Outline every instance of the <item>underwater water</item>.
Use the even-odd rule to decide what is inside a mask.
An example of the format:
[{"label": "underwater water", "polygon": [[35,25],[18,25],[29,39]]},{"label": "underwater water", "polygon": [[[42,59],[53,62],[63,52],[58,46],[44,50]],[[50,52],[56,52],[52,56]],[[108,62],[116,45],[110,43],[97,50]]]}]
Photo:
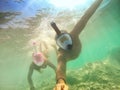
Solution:
[{"label": "underwater water", "polygon": [[[0,8],[1,6],[0,15],[0,72],[0,90],[29,90],[29,87],[27,79],[28,70],[31,62],[32,62],[32,56],[33,48],[31,43],[36,40],[38,44],[42,40],[46,41],[47,44],[50,45],[55,42],[54,39],[55,34],[50,25],[50,21],[55,21],[59,27],[59,28],[67,30],[68,32],[73,28],[75,24],[80,18],[88,6],[90,6],[93,0],[87,0],[86,2],[87,4],[82,7],[77,6],[74,10],[72,6],[72,8],[64,10],[65,6],[60,6],[55,8],[52,4],[48,3],[47,0],[43,1],[44,0],[38,0],[39,4],[38,5],[37,1],[31,0],[31,2],[26,1],[22,0],[9,1],[5,0],[0,2]],[[70,90],[120,90],[120,11],[119,13],[120,8],[119,4],[120,0],[104,0],[101,6],[91,18],[81,34],[79,38],[81,39],[82,46],[82,50],[78,58],[75,60],[68,62],[67,67],[67,80]],[[53,70],[49,67],[45,68],[47,69],[42,70],[42,74],[34,70],[33,77],[32,76],[36,89],[37,90],[52,90],[55,84],[55,74]],[[49,59],[53,64],[57,65],[56,58],[57,58],[55,52],[53,48],[49,47]],[[2,7],[6,4],[6,8]]]}]

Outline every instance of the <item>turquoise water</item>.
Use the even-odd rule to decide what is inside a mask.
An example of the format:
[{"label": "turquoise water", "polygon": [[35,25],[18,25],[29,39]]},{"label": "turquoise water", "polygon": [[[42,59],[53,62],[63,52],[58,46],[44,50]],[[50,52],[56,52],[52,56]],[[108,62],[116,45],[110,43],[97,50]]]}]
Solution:
[{"label": "turquoise water", "polygon": [[[120,15],[119,11],[120,9],[119,5],[120,1],[118,0],[112,0],[108,5],[104,7],[99,9],[93,16],[88,23],[84,30],[81,34],[80,37],[82,44],[82,51],[78,58],[74,61],[68,62],[67,74],[68,78],[68,86],[69,84],[71,90],[119,90],[120,88],[119,82],[120,80],[119,75],[120,77],[120,72],[119,74],[120,69],[119,64],[120,60],[119,56],[120,50],[120,26],[119,28],[120,22]],[[74,24],[80,17],[83,12],[79,12],[80,8],[79,10],[63,10],[52,12],[52,10],[50,9],[43,9],[42,11],[38,11],[37,15],[32,18],[29,17],[30,20],[23,21],[21,25],[21,22],[17,22],[13,23],[14,22],[10,21],[6,24],[1,21],[0,22],[0,51],[1,49],[0,56],[0,90],[29,90],[29,86],[27,80],[27,75],[30,63],[31,63],[32,59],[31,54],[33,50],[31,43],[33,41],[38,41],[39,44],[40,40],[46,39],[45,40],[49,45],[55,42],[49,38],[54,38],[54,34],[56,34],[50,29],[52,29],[49,24],[53,19],[58,25],[61,28],[68,30],[72,28],[73,28]],[[38,90],[52,90],[55,84],[55,76],[54,72],[51,68],[47,67],[40,75],[38,72],[34,72],[33,77],[34,83]],[[50,47],[50,53],[49,51],[50,56],[49,58],[51,62],[53,62],[56,66],[56,55],[53,49],[53,48]],[[0,19],[4,22],[4,19]],[[17,21],[17,19],[16,19],[12,21]],[[23,17],[22,15],[22,19],[24,19]],[[24,27],[20,26],[24,25]],[[101,87],[99,86],[104,85]]]},{"label": "turquoise water", "polygon": [[[107,57],[108,54],[111,50],[120,46],[120,39],[119,41],[120,33],[120,26],[119,28],[120,20],[120,16],[119,9],[120,7],[116,5],[117,1],[112,1],[107,7],[102,10],[97,12],[91,19],[88,23],[83,32],[80,36],[82,44],[82,53],[81,53],[79,58],[75,61],[73,61],[77,64],[84,64],[88,62],[93,62],[97,60],[102,60],[102,59]],[[81,65],[75,65],[78,67]],[[73,63],[72,61],[71,64]]]}]

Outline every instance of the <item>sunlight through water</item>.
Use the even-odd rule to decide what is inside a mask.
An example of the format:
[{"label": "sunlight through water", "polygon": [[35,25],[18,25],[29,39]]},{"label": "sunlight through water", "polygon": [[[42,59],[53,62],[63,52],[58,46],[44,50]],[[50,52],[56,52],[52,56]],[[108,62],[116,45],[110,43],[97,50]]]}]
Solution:
[{"label": "sunlight through water", "polygon": [[[71,10],[72,9],[73,9],[79,5],[86,6],[86,3],[88,6],[88,3],[89,5],[88,0],[75,0],[77,1],[73,0],[50,0],[49,2],[55,6],[61,8],[66,8]],[[92,1],[94,0],[89,0]]]}]

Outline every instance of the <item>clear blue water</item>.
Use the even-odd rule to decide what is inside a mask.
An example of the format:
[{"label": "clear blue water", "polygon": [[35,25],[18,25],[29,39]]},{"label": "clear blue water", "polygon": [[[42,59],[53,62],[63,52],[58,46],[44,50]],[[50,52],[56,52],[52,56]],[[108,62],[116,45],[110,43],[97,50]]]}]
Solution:
[{"label": "clear blue water", "polygon": [[[86,4],[82,6],[77,5],[73,8],[62,6],[57,7],[52,3],[50,3],[50,0],[37,0],[39,1],[33,0],[28,0],[20,2],[16,2],[7,0],[2,0],[0,3],[0,50],[1,50],[0,55],[0,90],[28,90],[29,86],[28,87],[27,76],[29,66],[32,60],[31,55],[33,51],[33,49],[31,45],[31,42],[35,40],[39,43],[42,38],[43,41],[43,39],[47,41],[47,43],[51,44],[55,41],[50,41],[51,39],[49,38],[53,38],[54,34],[51,29],[52,29],[49,24],[53,19],[56,23],[57,23],[59,27],[69,31],[70,30],[72,29],[74,25],[79,19],[83,13],[83,10],[87,8],[94,1],[92,0],[86,1]],[[120,9],[119,5],[120,1],[118,0],[113,0],[109,3],[107,3],[111,0],[105,0],[101,6],[98,10],[93,16],[88,23],[84,30],[81,34],[80,37],[82,44],[82,51],[77,59],[68,63],[68,71],[73,70],[79,69],[83,67],[88,63],[92,62],[93,63],[97,61],[103,61],[108,57],[110,52],[114,49],[117,48],[119,49],[120,45],[120,26],[119,28],[120,22],[120,16],[119,9]],[[38,72],[34,72],[33,77],[34,82],[37,87],[45,87],[39,84],[41,83],[46,82],[49,82],[49,80],[53,79],[53,83],[55,83],[55,78],[54,80],[55,75],[53,70],[52,69],[48,67],[47,69],[43,70],[43,71],[40,75]],[[21,14],[8,21],[9,22],[3,23],[4,22],[5,22],[4,14],[3,16],[1,13],[9,11],[12,12],[21,12]],[[50,58],[49,58],[56,66],[56,56],[54,50],[53,51],[51,47],[50,50]],[[51,75],[49,78],[49,74]],[[10,15],[6,16],[9,17]],[[30,19],[32,20],[27,20]]]}]

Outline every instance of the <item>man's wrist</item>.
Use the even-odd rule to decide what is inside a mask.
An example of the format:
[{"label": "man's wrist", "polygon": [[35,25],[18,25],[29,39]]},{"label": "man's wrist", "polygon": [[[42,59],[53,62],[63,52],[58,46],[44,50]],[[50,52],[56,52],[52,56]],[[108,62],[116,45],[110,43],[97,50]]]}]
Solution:
[{"label": "man's wrist", "polygon": [[57,80],[57,83],[66,83],[64,79],[62,78],[61,78]]}]

